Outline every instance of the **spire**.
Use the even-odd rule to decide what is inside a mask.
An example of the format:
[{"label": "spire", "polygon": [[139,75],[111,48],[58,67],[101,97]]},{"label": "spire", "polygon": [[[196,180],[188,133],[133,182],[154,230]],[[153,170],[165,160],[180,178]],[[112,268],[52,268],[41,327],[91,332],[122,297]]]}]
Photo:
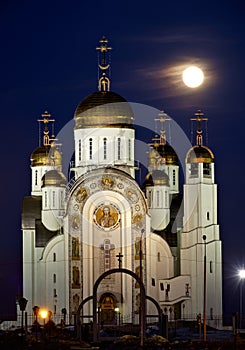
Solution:
[{"label": "spire", "polygon": [[110,65],[107,61],[107,54],[112,48],[107,46],[108,42],[104,35],[101,40],[98,42],[100,42],[100,46],[95,49],[99,51],[100,51],[98,63],[99,72],[98,83],[98,90],[101,91],[110,91],[110,81],[108,77],[106,75],[108,68],[109,70]]},{"label": "spire", "polygon": [[197,121],[197,127],[196,144],[198,146],[202,146],[203,144],[203,136],[202,134],[203,132],[201,128],[201,123],[202,121],[206,121],[209,119],[203,117],[204,113],[199,109],[195,114],[196,117],[194,118],[190,118],[191,121]]},{"label": "spire", "polygon": [[[50,143],[54,141],[54,125],[55,119],[50,119],[51,115],[48,111],[46,111],[41,115],[42,119],[38,119],[39,125],[39,146],[41,146],[41,123],[43,123],[43,145],[46,146],[52,144]],[[49,131],[50,133],[49,126],[50,125],[47,125],[51,122],[52,124],[52,135],[50,138]]]}]

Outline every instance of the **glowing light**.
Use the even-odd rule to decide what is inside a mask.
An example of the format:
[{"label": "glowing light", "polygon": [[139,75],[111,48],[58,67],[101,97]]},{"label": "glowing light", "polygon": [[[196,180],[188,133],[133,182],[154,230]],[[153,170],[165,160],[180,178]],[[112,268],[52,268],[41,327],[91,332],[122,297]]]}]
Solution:
[{"label": "glowing light", "polygon": [[40,313],[39,311],[41,318],[45,320],[47,318],[48,312],[47,310],[43,309],[41,311],[40,309]]},{"label": "glowing light", "polygon": [[182,76],[183,81],[185,85],[191,88],[195,88],[199,86],[203,83],[204,79],[204,75],[202,70],[199,68],[195,66],[190,66],[183,71]]},{"label": "glowing light", "polygon": [[243,279],[245,278],[245,270],[240,270],[239,273],[240,278]]}]

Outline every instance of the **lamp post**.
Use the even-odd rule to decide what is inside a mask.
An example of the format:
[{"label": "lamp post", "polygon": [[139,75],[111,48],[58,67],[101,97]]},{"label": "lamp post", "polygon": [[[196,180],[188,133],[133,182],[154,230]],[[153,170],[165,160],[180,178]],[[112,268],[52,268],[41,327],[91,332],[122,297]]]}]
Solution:
[{"label": "lamp post", "polygon": [[203,294],[203,338],[205,343],[206,341],[206,235],[203,235],[204,245],[204,284],[203,289],[204,287]]},{"label": "lamp post", "polygon": [[243,309],[243,282],[245,278],[245,270],[243,269],[239,271],[240,283],[240,327],[238,328],[242,329],[242,325]]},{"label": "lamp post", "polygon": [[23,338],[24,330],[24,311],[25,311],[28,300],[23,297],[18,300],[18,301],[21,313],[21,330],[22,336]]},{"label": "lamp post", "polygon": [[35,318],[35,325],[36,341],[37,341],[38,324],[38,322],[39,307],[38,306],[34,306],[33,309],[32,308]]},{"label": "lamp post", "polygon": [[45,319],[46,319],[48,315],[48,311],[44,309],[40,310],[40,314],[39,312],[40,315],[43,320],[43,326],[44,330],[43,334],[45,334]]}]

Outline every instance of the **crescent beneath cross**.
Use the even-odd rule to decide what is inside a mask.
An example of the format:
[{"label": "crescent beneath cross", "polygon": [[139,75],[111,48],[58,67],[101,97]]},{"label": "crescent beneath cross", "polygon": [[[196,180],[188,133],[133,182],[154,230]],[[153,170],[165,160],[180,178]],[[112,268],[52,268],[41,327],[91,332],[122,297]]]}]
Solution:
[{"label": "crescent beneath cross", "polygon": [[98,65],[100,66],[98,67],[102,70],[107,70],[108,69],[110,65],[109,64],[105,66]]}]

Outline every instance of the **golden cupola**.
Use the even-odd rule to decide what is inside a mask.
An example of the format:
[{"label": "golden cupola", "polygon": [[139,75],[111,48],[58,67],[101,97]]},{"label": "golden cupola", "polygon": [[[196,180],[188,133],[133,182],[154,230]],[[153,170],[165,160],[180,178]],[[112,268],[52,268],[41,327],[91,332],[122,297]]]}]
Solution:
[{"label": "golden cupola", "polygon": [[203,145],[203,133],[201,127],[201,123],[202,121],[206,121],[209,119],[202,116],[204,115],[201,110],[197,110],[197,111],[194,118],[190,118],[192,119],[190,120],[197,121],[197,126],[196,145],[193,146],[187,153],[185,161],[190,164],[195,163],[213,163],[214,161],[214,155],[212,151],[206,146]]}]

